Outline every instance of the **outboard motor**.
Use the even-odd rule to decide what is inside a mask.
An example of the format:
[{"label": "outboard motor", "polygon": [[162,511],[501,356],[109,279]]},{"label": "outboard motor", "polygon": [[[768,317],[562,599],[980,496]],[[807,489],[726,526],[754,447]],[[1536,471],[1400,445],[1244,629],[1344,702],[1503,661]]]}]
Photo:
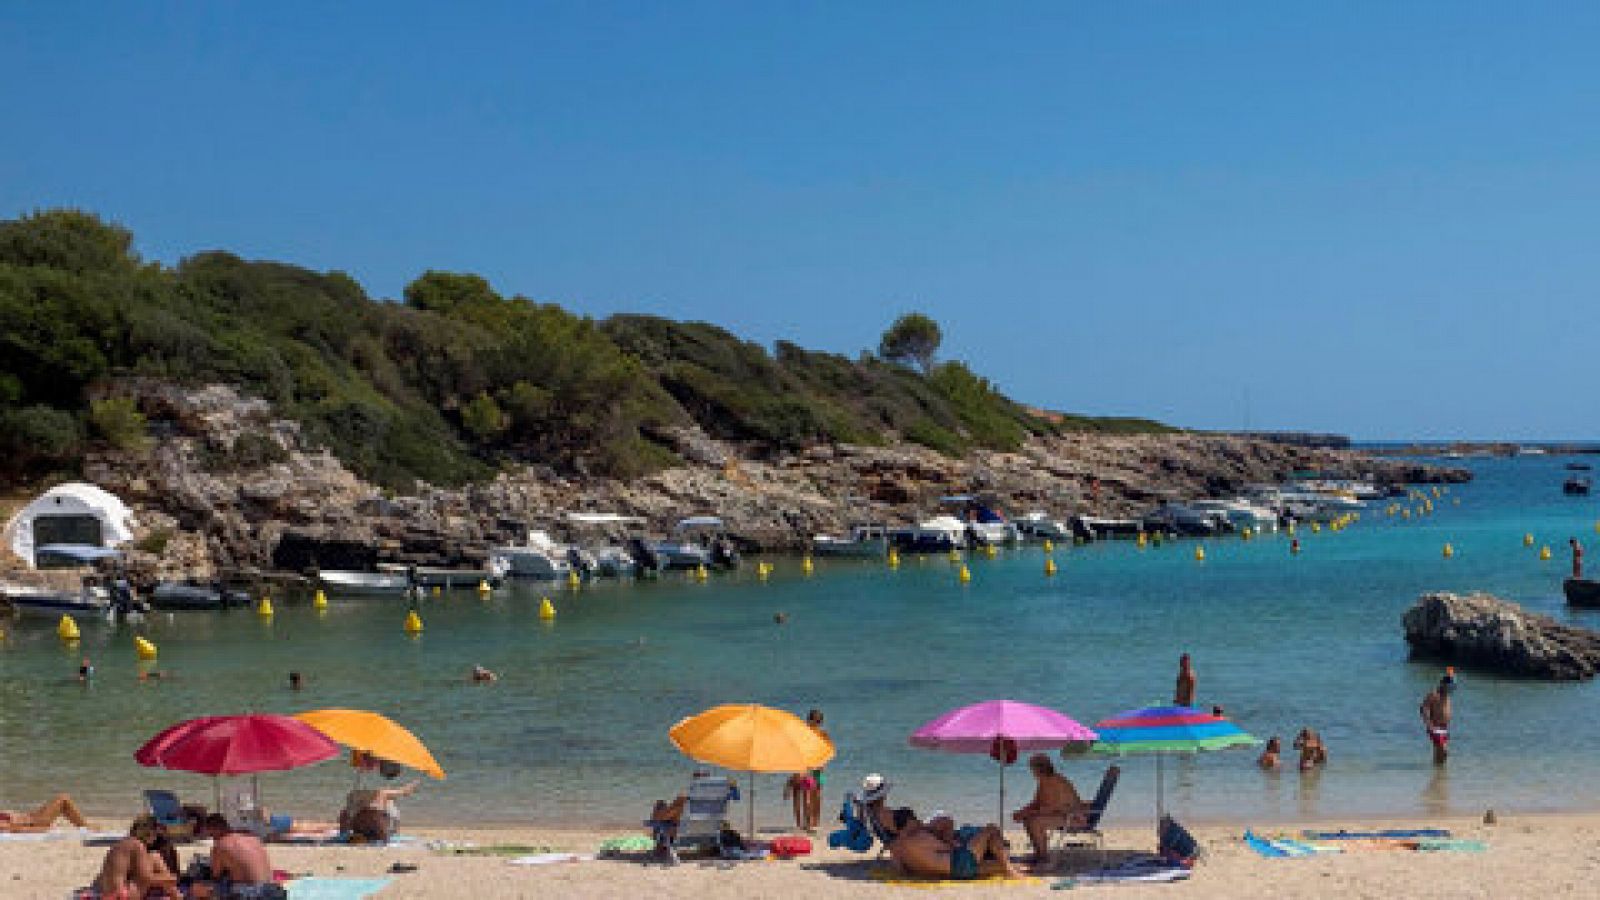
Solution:
[{"label": "outboard motor", "polygon": [[724,536],[713,540],[710,547],[710,557],[714,566],[726,569],[737,569],[740,563],[740,555],[738,550],[731,540]]},{"label": "outboard motor", "polygon": [[641,538],[635,537],[628,539],[625,546],[629,555],[641,571],[654,572],[659,572],[662,568],[661,560],[654,548]]},{"label": "outboard motor", "polygon": [[586,578],[594,576],[598,568],[598,562],[593,556],[576,545],[568,546],[566,555],[567,561],[574,571],[578,572],[581,576]]}]

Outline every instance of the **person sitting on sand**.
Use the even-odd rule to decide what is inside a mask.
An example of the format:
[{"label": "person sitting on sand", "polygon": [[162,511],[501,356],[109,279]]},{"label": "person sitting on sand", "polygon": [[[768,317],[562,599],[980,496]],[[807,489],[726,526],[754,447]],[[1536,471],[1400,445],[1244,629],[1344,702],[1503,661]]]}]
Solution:
[{"label": "person sitting on sand", "polygon": [[142,900],[149,897],[164,897],[179,900],[183,897],[177,886],[177,877],[155,849],[165,831],[154,818],[148,815],[140,817],[133,822],[128,836],[118,841],[108,849],[100,872],[93,885],[96,895],[104,900]]},{"label": "person sitting on sand", "polygon": [[1257,761],[1258,766],[1264,770],[1276,770],[1280,767],[1281,747],[1281,739],[1277,736],[1273,736],[1268,740],[1262,753]]},{"label": "person sitting on sand", "polygon": [[[339,814],[338,825],[341,832],[361,841],[386,842],[398,831],[399,813],[394,800],[413,795],[421,784],[419,780],[398,788],[356,789],[348,793],[345,805]],[[386,778],[392,778],[399,774],[399,766],[384,760],[380,765],[380,773]]]},{"label": "person sitting on sand", "polygon": [[29,812],[0,810],[0,833],[13,832],[43,832],[53,827],[57,820],[64,818],[76,828],[89,828],[87,821],[70,795],[63,793],[55,796],[37,808]]},{"label": "person sitting on sand", "polygon": [[493,683],[498,680],[498,675],[492,671],[480,665],[474,665],[469,676],[469,680],[473,683],[478,684]]},{"label": "person sitting on sand", "polygon": [[1023,824],[1032,845],[1035,863],[1042,862],[1048,855],[1049,830],[1063,827],[1083,827],[1087,821],[1088,805],[1083,802],[1072,782],[1056,771],[1048,755],[1040,753],[1029,758],[1028,766],[1037,781],[1036,792],[1032,801],[1013,813],[1013,820]]},{"label": "person sitting on sand", "polygon": [[909,824],[888,848],[892,859],[907,874],[940,879],[971,880],[981,877],[1021,878],[1022,874],[1010,861],[1000,828],[993,825],[957,829],[950,817],[937,813],[926,825]]},{"label": "person sitting on sand", "polygon": [[1319,766],[1325,766],[1328,760],[1326,746],[1316,731],[1304,727],[1294,742],[1294,746],[1300,753],[1299,768],[1301,772],[1309,771]]},{"label": "person sitting on sand", "polygon": [[213,840],[210,861],[213,884],[195,884],[192,897],[220,900],[287,900],[288,895],[284,888],[276,883],[266,847],[258,837],[247,832],[233,830],[224,816],[212,813],[202,822],[202,834]]}]

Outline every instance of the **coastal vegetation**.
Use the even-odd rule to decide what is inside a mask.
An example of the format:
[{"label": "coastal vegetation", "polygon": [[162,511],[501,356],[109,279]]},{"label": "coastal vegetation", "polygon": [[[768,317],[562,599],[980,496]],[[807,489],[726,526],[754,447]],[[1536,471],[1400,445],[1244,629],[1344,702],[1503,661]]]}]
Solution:
[{"label": "coastal vegetation", "polygon": [[[886,332],[878,353],[852,358],[780,342],[770,351],[712,324],[624,314],[599,321],[517,295],[505,296],[477,274],[426,271],[406,288],[401,303],[372,298],[348,275],[206,251],[169,266],[140,259],[130,231],[80,210],[47,210],[0,222],[0,467],[12,475],[73,468],[95,446],[142,453],[162,414],[140,404],[141,378],[192,384],[224,383],[261,398],[363,476],[397,488],[421,480],[448,485],[484,479],[508,462],[537,463],[565,472],[628,477],[675,463],[674,434],[694,426],[763,455],[831,441],[882,445],[904,439],[956,456],[974,448],[1015,449],[1031,435],[1073,430],[1170,431],[1145,420],[1104,420],[1044,413],[1013,402],[960,360],[938,361],[939,325],[917,313],[903,317]],[[249,445],[218,454],[269,458],[272,448]]]}]

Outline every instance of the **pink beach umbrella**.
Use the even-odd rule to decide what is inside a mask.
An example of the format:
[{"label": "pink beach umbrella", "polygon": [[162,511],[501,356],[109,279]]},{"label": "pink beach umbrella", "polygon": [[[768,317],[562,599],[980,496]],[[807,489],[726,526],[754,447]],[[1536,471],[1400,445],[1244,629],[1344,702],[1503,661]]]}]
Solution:
[{"label": "pink beach umbrella", "polygon": [[1076,743],[1095,741],[1096,732],[1065,715],[1049,708],[1012,700],[993,700],[958,708],[933,719],[914,732],[910,738],[911,746],[956,753],[985,753],[1000,762],[999,791],[999,823],[1004,824],[1005,796],[1004,776],[1005,766],[1015,761],[1018,752],[1054,749]]}]

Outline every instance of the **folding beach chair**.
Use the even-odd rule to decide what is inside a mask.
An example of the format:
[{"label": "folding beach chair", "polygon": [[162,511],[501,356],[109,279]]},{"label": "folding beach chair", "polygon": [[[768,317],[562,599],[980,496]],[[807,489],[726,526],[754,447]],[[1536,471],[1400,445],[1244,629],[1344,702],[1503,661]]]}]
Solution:
[{"label": "folding beach chair", "polygon": [[1057,849],[1063,850],[1070,846],[1093,846],[1104,857],[1104,835],[1098,827],[1111,798],[1120,777],[1120,766],[1112,765],[1106,770],[1091,804],[1084,823],[1081,827],[1065,826],[1052,830],[1051,835],[1056,841]]},{"label": "folding beach chair", "polygon": [[175,840],[186,840],[192,838],[194,833],[194,824],[174,793],[163,790],[145,790],[144,795],[147,806],[158,823],[164,827],[169,837]]},{"label": "folding beach chair", "polygon": [[664,852],[671,865],[681,862],[678,852],[679,847],[701,851],[714,850],[720,855],[724,849],[722,834],[730,803],[739,796],[731,780],[724,776],[698,776],[691,781],[683,811],[676,823],[653,820],[646,821],[645,825],[651,828],[658,852]]}]

